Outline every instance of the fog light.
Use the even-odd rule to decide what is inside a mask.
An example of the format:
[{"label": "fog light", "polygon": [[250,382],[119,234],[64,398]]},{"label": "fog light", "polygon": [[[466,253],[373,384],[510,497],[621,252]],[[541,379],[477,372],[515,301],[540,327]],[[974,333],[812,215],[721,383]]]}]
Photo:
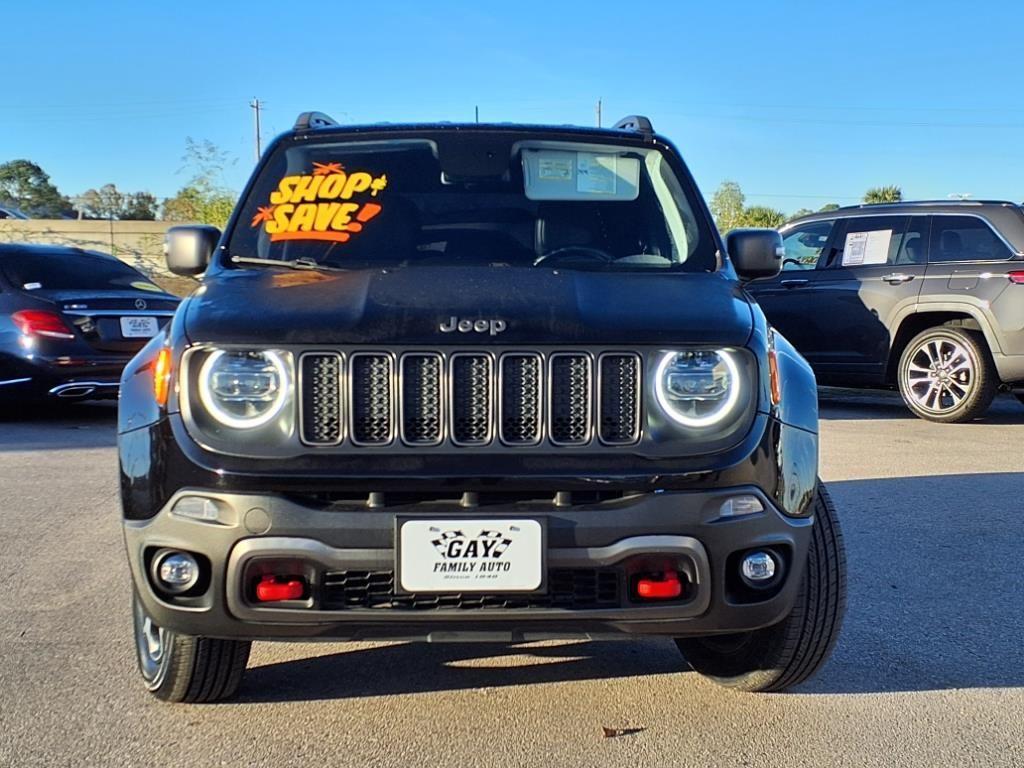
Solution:
[{"label": "fog light", "polygon": [[741,573],[745,581],[754,585],[761,586],[773,579],[776,573],[776,559],[766,551],[756,551],[745,555],[741,565]]},{"label": "fog light", "polygon": [[198,582],[200,574],[199,564],[193,556],[183,552],[166,550],[154,556],[153,565],[153,572],[161,588],[168,592],[176,594],[185,592],[192,588]]},{"label": "fog light", "polygon": [[739,517],[759,513],[764,511],[764,507],[762,503],[756,496],[750,495],[731,496],[721,504],[720,511],[720,516],[725,517]]}]

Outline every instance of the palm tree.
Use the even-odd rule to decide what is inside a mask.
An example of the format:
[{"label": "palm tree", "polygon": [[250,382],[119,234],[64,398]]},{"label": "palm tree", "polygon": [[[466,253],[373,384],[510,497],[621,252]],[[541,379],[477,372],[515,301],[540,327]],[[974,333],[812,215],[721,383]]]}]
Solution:
[{"label": "palm tree", "polygon": [[868,189],[865,193],[863,199],[863,203],[870,204],[897,203],[903,201],[903,194],[901,188],[895,185],[887,185],[889,186],[876,187]]},{"label": "palm tree", "polygon": [[770,228],[774,229],[780,227],[786,222],[787,218],[785,214],[781,211],[764,206],[752,206],[745,209],[743,215],[743,225],[749,227]]}]

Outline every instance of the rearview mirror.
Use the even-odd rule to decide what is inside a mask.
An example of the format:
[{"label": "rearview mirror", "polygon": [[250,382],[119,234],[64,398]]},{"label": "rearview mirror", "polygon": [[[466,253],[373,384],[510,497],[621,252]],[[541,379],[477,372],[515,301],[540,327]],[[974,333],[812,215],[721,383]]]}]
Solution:
[{"label": "rearview mirror", "polygon": [[726,241],[726,249],[740,278],[746,280],[776,276],[780,273],[785,251],[781,236],[777,231],[769,229],[739,229],[729,232]]},{"label": "rearview mirror", "polygon": [[167,266],[172,273],[189,276],[201,274],[205,271],[222,233],[216,227],[203,225],[173,226],[166,232],[164,249]]}]

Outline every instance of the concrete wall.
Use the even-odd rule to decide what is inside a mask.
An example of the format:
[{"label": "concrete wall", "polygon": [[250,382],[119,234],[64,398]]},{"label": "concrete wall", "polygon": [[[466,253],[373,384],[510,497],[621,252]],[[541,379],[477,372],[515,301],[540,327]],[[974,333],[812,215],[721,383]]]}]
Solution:
[{"label": "concrete wall", "polygon": [[178,222],[152,221],[49,220],[45,219],[20,220],[0,219],[0,242],[50,243],[75,246],[112,254],[151,277],[165,277],[169,274],[165,266],[162,248],[165,231]]}]

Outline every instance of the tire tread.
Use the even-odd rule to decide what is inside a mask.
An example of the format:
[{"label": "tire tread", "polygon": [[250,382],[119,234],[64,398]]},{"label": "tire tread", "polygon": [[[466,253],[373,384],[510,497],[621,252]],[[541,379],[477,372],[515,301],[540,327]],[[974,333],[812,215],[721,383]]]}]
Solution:
[{"label": "tire tread", "polygon": [[831,654],[840,633],[846,604],[846,557],[844,540],[835,507],[823,483],[819,482],[814,503],[814,524],[802,585],[792,612],[778,625],[752,632],[749,646],[734,657],[719,657],[702,644],[700,638],[676,640],[695,670],[724,686],[750,692],[780,692],[808,680],[822,667]]}]

